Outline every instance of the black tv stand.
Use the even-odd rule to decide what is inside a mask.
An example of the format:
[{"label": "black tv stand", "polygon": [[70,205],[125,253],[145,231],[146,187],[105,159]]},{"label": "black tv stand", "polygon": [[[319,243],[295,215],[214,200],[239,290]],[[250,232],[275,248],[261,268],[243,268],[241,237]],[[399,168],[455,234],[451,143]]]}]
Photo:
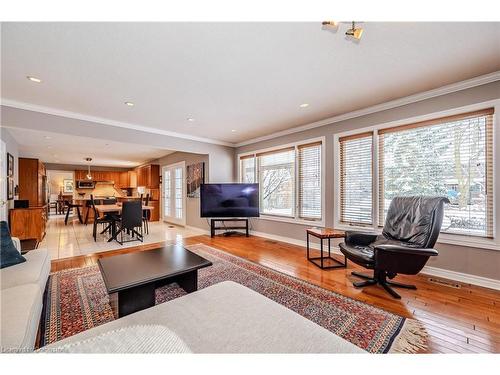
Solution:
[{"label": "black tv stand", "polygon": [[[249,237],[249,230],[248,219],[230,219],[226,218],[222,219],[213,219],[213,217],[210,221],[211,231],[211,237],[215,236],[217,230],[226,230],[224,231],[231,230],[223,234],[229,237],[229,235],[238,233],[240,232],[233,231],[239,229],[244,229],[246,237]],[[244,226],[216,226],[217,221],[218,222],[244,222]]]}]

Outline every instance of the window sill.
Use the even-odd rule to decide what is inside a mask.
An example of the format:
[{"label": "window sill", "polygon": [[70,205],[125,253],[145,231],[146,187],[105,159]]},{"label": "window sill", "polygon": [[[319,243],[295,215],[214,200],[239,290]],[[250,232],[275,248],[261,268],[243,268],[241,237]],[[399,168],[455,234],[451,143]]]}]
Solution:
[{"label": "window sill", "polygon": [[260,217],[254,219],[259,219],[264,220],[282,222],[295,224],[313,227],[325,227],[325,225],[324,220],[319,221],[305,220],[301,219],[297,219],[290,217],[271,216],[269,215],[261,214]]},{"label": "window sill", "polygon": [[[463,235],[445,233],[441,233],[438,239],[437,243],[455,245],[459,246],[483,249],[500,251],[500,244],[498,240],[486,238]],[[383,233],[381,228],[376,230],[372,227],[364,227],[352,226],[337,224],[333,227],[336,229],[347,231],[360,231],[379,234]]]}]

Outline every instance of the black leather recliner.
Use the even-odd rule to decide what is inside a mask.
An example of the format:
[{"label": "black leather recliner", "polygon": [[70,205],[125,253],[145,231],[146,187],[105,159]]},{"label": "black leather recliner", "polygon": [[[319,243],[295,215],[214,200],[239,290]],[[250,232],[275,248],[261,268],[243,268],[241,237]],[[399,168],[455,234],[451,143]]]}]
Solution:
[{"label": "black leather recliner", "polygon": [[437,240],[441,228],[444,211],[444,203],[449,203],[448,198],[438,197],[414,196],[410,197],[395,197],[390,204],[382,235],[350,231],[346,231],[345,242],[339,245],[342,253],[351,261],[368,269],[374,269],[373,277],[356,272],[351,274],[367,281],[353,282],[354,287],[362,287],[370,285],[379,284],[395,298],[402,298],[390,286],[401,287],[409,289],[417,289],[414,285],[403,284],[387,280],[392,279],[398,274],[416,275],[423,268],[430,256],[437,256],[438,252],[433,247]]}]

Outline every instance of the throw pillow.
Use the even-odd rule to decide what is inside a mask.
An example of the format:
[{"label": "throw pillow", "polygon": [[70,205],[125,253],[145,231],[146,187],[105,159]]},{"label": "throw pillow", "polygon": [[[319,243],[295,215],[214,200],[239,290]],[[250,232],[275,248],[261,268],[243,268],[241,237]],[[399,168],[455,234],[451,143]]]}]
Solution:
[{"label": "throw pillow", "polygon": [[0,235],[1,239],[0,244],[0,268],[4,268],[18,264],[27,261],[19,252],[15,247],[9,232],[8,226],[6,221],[0,221]]}]

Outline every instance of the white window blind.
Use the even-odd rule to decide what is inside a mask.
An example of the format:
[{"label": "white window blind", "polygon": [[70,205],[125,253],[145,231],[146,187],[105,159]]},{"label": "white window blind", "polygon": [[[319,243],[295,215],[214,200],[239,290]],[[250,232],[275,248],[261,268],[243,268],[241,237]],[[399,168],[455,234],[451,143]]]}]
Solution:
[{"label": "white window blind", "polygon": [[322,182],[321,169],[321,154],[322,142],[316,142],[298,146],[298,161],[299,165],[298,174],[299,183],[298,200],[299,217],[308,220],[321,220],[322,216],[322,201],[321,186]]},{"label": "white window blind", "polygon": [[255,158],[253,155],[249,156],[248,156],[240,158],[240,182],[245,183],[254,183],[255,181]]},{"label": "white window blind", "polygon": [[370,225],[373,223],[372,218],[372,192],[373,188],[372,181],[373,139],[373,134],[370,132],[351,136],[343,137],[339,138],[340,148],[340,222],[345,224],[354,225]]},{"label": "white window blind", "polygon": [[276,151],[257,154],[258,162],[258,169],[260,189],[260,196],[261,202],[260,207],[261,213],[271,215],[294,217],[295,212],[294,208],[295,204],[295,148],[288,148]]},{"label": "white window blind", "polygon": [[379,172],[379,225],[383,225],[390,202],[394,196],[417,195],[446,196],[452,204],[446,205],[442,228],[443,232],[492,237],[493,229],[493,109],[471,113],[386,129],[379,131],[378,148]]}]

